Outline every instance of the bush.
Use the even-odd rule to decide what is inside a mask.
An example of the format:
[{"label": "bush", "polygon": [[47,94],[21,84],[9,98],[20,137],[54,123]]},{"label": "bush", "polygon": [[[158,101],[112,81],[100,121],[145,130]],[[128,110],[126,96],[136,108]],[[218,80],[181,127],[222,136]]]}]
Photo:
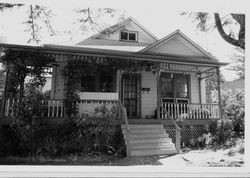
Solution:
[{"label": "bush", "polygon": [[234,93],[230,90],[226,90],[222,92],[222,96],[223,112],[224,115],[222,116],[232,121],[233,129],[234,133],[234,137],[244,137],[245,116],[245,101],[244,97],[245,95],[244,90],[238,90]]},{"label": "bush", "polygon": [[209,126],[209,130],[212,135],[213,143],[216,145],[223,145],[232,138],[234,134],[233,129],[233,124],[231,120],[227,119],[223,119],[218,121],[213,121]]},{"label": "bush", "polygon": [[121,142],[122,138],[122,134],[119,125],[110,125],[111,120],[115,120],[116,114],[115,108],[108,109],[104,106],[96,109],[94,113],[88,113],[84,114],[80,117],[70,118],[64,123],[59,125],[44,119],[39,113],[43,113],[39,111],[37,115],[33,112],[33,108],[27,106],[33,105],[35,110],[42,110],[38,104],[34,104],[35,100],[30,101],[27,97],[24,101],[26,105],[24,103],[19,105],[18,110],[19,115],[14,123],[3,133],[5,140],[5,145],[0,151],[6,154],[15,155],[31,155],[35,156],[39,155],[46,156],[52,156],[69,154],[73,153],[82,154],[99,154],[103,153],[112,154],[123,154],[124,144]]}]

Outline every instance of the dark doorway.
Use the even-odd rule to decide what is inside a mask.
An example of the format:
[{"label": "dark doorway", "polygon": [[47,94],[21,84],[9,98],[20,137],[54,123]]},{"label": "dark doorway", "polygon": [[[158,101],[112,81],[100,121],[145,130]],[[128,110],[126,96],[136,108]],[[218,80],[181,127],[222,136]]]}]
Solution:
[{"label": "dark doorway", "polygon": [[126,107],[127,113],[128,118],[139,118],[141,114],[140,99],[141,101],[141,79],[140,75],[132,74],[124,74],[122,80],[122,86],[123,92],[122,90],[123,96],[122,95],[124,106]]}]

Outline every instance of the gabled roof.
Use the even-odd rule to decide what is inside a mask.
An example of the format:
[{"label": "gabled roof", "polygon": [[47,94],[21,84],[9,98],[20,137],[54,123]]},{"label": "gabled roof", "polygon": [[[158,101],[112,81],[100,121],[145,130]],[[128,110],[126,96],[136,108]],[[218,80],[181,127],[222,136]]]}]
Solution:
[{"label": "gabled roof", "polygon": [[103,46],[101,45],[106,46],[104,45],[109,46],[141,46],[145,47],[149,45],[145,43],[143,43],[127,42],[115,40],[99,39],[87,39],[83,41],[77,44],[82,46],[87,45],[94,45]]},{"label": "gabled roof", "polygon": [[221,66],[226,65],[229,63],[218,62],[220,61],[208,60],[200,57],[176,56],[164,54],[155,55],[144,53],[121,51],[102,49],[86,48],[79,46],[78,47],[74,46],[51,45],[41,46],[32,46],[22,45],[10,44],[0,43],[0,47],[20,51],[31,51],[42,52],[46,54],[65,55],[89,56],[97,57],[112,58],[122,59],[145,60],[150,61],[167,62],[176,63],[201,65],[210,66]]},{"label": "gabled roof", "polygon": [[150,53],[151,50],[158,47],[159,46],[168,41],[179,35],[181,37],[185,40],[191,45],[194,47],[208,58],[210,58],[217,61],[217,59],[206,51],[204,49],[194,42],[183,33],[179,30],[177,30],[163,38],[148,46],[140,51],[138,52],[143,53]]},{"label": "gabled roof", "polygon": [[99,39],[97,38],[101,36],[101,35],[106,33],[110,31],[113,31],[118,29],[122,26],[131,21],[135,23],[138,26],[145,32],[154,39],[157,40],[159,39],[155,36],[149,31],[138,22],[134,19],[131,17],[129,17],[125,19],[124,20],[113,25],[92,36],[91,36],[88,38],[76,44],[77,45],[81,45],[83,43],[87,43],[84,41],[92,39]]}]

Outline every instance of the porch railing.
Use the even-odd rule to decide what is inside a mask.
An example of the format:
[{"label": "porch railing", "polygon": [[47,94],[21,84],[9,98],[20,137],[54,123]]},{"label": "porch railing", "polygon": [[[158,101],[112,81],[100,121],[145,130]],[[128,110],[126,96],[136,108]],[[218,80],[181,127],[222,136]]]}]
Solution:
[{"label": "porch railing", "polygon": [[172,103],[162,102],[162,108],[160,113],[160,117],[163,119],[169,119],[168,115],[175,119],[219,119],[220,117],[220,113],[219,104],[200,104],[180,103]]},{"label": "porch railing", "polygon": [[[43,107],[42,115],[45,117],[64,117],[64,104],[63,100],[57,99],[50,100],[52,99],[48,100],[41,100],[40,105],[41,103],[41,107]],[[18,110],[18,106],[21,102],[21,99],[11,98],[5,98],[4,101],[4,107],[3,116],[9,117],[13,117],[17,115],[18,113],[17,108]]]},{"label": "porch railing", "polygon": [[[42,113],[44,117],[56,117],[58,118],[65,117],[65,111],[64,100],[62,99],[50,99],[48,100],[41,100],[40,104],[43,106],[43,113]],[[113,106],[117,106],[118,102],[119,101],[111,100],[80,100],[76,102],[77,106],[78,112],[81,116],[81,113],[86,112],[94,112],[95,108],[105,105],[110,110]],[[4,102],[4,107],[3,116],[8,117],[13,117],[17,115],[18,114],[17,107],[20,103],[21,99],[11,98],[5,98],[3,102]]]},{"label": "porch railing", "polygon": [[117,106],[118,102],[118,100],[80,100],[78,101],[77,102],[77,109],[79,114],[81,115],[82,113],[91,112],[95,112],[95,108],[96,108],[100,107],[104,105],[108,108],[106,109],[111,109],[112,107]]}]

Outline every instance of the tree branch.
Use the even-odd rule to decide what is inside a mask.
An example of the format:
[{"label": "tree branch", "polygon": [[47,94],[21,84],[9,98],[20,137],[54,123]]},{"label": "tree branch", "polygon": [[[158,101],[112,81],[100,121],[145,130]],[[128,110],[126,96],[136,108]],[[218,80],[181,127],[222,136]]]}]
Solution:
[{"label": "tree branch", "polygon": [[41,7],[41,9],[46,19],[45,21],[44,21],[48,28],[49,28],[51,35],[56,35],[55,31],[54,31],[52,26],[50,22],[50,18],[49,20],[50,15],[48,11],[47,13],[44,7]]},{"label": "tree branch", "polygon": [[[220,17],[218,13],[214,13],[214,17],[217,29],[222,38],[229,43],[235,46],[239,47],[243,49],[245,49],[245,40],[240,39],[238,40],[237,40],[233,38],[229,35],[226,34],[223,28]],[[243,28],[242,30],[244,30]]]}]

